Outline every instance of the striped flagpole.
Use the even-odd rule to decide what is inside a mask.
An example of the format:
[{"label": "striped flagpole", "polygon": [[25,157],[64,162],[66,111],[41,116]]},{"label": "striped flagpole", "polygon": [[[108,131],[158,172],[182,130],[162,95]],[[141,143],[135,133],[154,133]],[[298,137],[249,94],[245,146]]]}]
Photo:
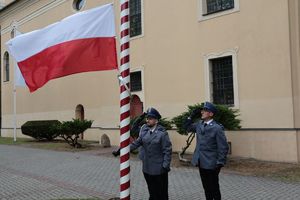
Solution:
[{"label": "striped flagpole", "polygon": [[130,37],[129,32],[129,0],[120,0],[121,11],[120,16],[121,21],[120,28],[120,47],[121,45],[120,54],[120,72],[122,80],[120,84],[120,145],[121,149],[120,154],[120,200],[130,200],[130,167],[129,160],[130,146],[129,148],[130,142],[130,91],[129,89],[130,79],[129,50],[129,41]]}]

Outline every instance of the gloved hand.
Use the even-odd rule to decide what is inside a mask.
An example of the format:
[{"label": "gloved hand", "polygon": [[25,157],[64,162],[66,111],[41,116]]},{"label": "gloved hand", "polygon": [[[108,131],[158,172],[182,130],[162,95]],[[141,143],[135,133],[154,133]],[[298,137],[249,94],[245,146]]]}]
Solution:
[{"label": "gloved hand", "polygon": [[216,169],[217,173],[218,171],[218,174],[223,166],[222,164],[217,164]]},{"label": "gloved hand", "polygon": [[162,167],[161,174],[164,174],[169,172],[170,170],[170,168],[166,168]]},{"label": "gloved hand", "polygon": [[120,147],[118,150],[115,150],[111,153],[116,157],[120,155]]},{"label": "gloved hand", "polygon": [[199,116],[201,111],[201,109],[199,108],[194,109],[191,113],[190,118],[192,119]]}]

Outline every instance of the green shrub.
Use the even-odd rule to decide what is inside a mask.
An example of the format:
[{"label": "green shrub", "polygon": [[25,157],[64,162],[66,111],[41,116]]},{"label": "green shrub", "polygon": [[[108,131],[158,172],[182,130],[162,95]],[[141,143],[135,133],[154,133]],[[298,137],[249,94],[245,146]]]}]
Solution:
[{"label": "green shrub", "polygon": [[[229,108],[228,106],[220,105],[216,105],[218,111],[215,116],[214,120],[223,125],[225,129],[230,130],[237,130],[241,128],[240,124],[241,120],[236,118],[239,116],[239,111],[234,109]],[[189,105],[187,111],[173,118],[172,121],[176,126],[180,134],[186,135],[188,134],[184,128],[183,129],[183,124],[188,116],[190,116],[191,113],[194,109],[203,107],[203,104],[197,104],[193,105]],[[201,116],[199,113],[199,117],[193,120],[195,121],[199,120]]]},{"label": "green shrub", "polygon": [[23,134],[29,136],[38,140],[46,139],[48,140],[52,140],[57,137],[59,133],[57,131],[55,128],[57,126],[61,124],[58,120],[41,120],[37,121],[28,121],[20,127]]},{"label": "green shrub", "polygon": [[85,120],[73,119],[73,121],[65,121],[63,122],[59,125],[54,128],[59,132],[59,136],[63,138],[67,143],[73,147],[78,148],[82,147],[81,146],[80,142],[79,144],[78,141],[79,135],[91,127],[93,121],[89,120]]}]

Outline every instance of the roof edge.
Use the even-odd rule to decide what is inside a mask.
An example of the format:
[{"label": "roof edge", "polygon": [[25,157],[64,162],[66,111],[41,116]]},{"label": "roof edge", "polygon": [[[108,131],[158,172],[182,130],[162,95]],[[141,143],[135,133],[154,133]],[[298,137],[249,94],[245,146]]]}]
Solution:
[{"label": "roof edge", "polygon": [[5,6],[0,10],[0,13],[6,10],[18,2],[22,0],[16,0],[14,1],[13,1]]}]

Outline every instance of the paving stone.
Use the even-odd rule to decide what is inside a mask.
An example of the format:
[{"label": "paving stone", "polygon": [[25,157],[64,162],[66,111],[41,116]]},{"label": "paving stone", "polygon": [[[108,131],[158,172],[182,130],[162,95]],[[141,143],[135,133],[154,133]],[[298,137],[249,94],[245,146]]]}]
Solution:
[{"label": "paving stone", "polygon": [[[0,145],[0,200],[46,200],[64,198],[85,198],[98,197],[103,199],[107,199],[119,196],[119,159],[109,157],[102,155],[92,155],[84,153],[61,152],[27,148],[15,146]],[[223,199],[244,200],[269,200],[296,200],[300,199],[300,184],[291,184],[278,181],[274,181],[269,179],[225,173],[220,173],[220,185]],[[173,168],[169,176],[169,192],[170,200],[192,200],[205,199],[199,174],[197,168]],[[131,161],[131,199],[136,200],[145,200],[149,198],[146,184],[141,169],[141,161]]]}]

